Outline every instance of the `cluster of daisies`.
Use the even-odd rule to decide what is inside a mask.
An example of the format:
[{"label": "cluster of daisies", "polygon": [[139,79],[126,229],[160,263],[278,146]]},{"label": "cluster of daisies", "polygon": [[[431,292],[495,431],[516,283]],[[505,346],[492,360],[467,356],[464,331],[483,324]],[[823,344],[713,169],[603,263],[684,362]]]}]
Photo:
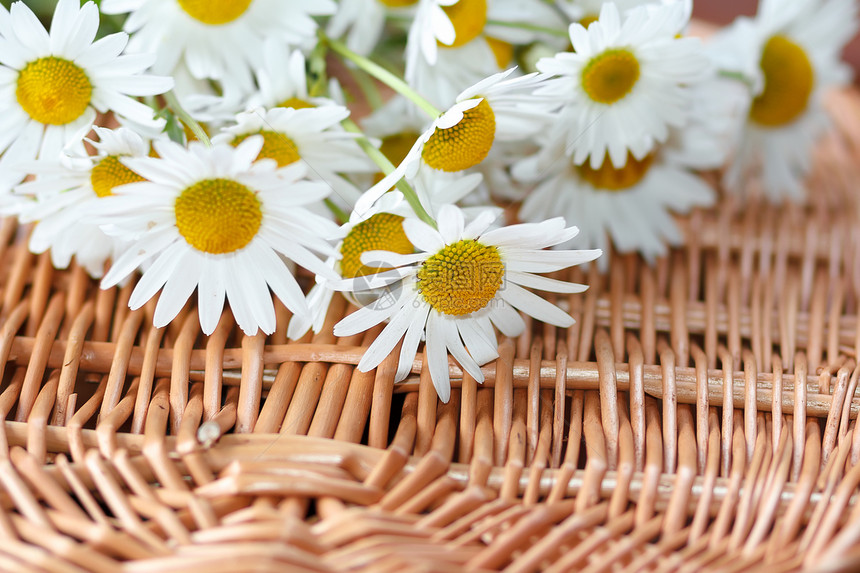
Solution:
[{"label": "cluster of daisies", "polygon": [[[716,199],[705,171],[721,173],[727,191],[802,201],[813,145],[828,123],[821,104],[823,92],[850,80],[839,53],[858,28],[854,0],[762,0],[755,18],[742,18],[704,40],[688,35],[691,2],[680,0],[113,0],[58,0],[47,29],[24,1],[0,9],[0,212],[33,224],[29,246],[63,269],[74,260],[108,289],[139,273],[129,303],[135,310],[157,296],[153,320],[160,328],[175,318],[194,296],[202,331],[210,335],[222,319],[226,300],[237,324],[248,335],[284,327],[293,340],[324,329],[332,298],[341,294],[360,307],[333,326],[337,337],[378,329],[358,367],[365,372],[398,351],[397,380],[407,378],[423,341],[426,366],[443,401],[450,395],[449,358],[480,383],[482,366],[497,357],[497,333],[516,337],[527,327],[523,315],[564,328],[574,322],[564,310],[533,291],[574,294],[586,287],[548,275],[591,260],[606,269],[608,251],[638,252],[650,262],[684,239],[672,218]],[[277,325],[274,296],[290,311],[289,325]]]}]

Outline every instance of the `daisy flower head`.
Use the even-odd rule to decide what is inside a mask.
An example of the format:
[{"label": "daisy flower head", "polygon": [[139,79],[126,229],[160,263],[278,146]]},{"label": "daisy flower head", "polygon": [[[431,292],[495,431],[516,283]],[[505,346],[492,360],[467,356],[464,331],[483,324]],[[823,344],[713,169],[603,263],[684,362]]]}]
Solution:
[{"label": "daisy flower head", "polygon": [[266,110],[261,108],[236,115],[235,125],[224,128],[221,133],[213,138],[213,143],[224,142],[235,146],[253,135],[262,135],[264,143],[258,159],[273,159],[280,168],[301,161],[307,165],[309,178],[328,184],[343,202],[351,206],[356,202],[360,192],[343,174],[367,174],[375,172],[376,168],[355,142],[356,135],[340,129],[340,122],[350,116],[347,108],[335,105],[298,109],[280,107]]},{"label": "daisy flower head", "polygon": [[90,142],[98,152],[93,156],[61,156],[54,160],[43,159],[30,164],[27,170],[37,178],[19,185],[14,189],[16,194],[28,200],[16,203],[19,219],[23,223],[36,223],[28,241],[30,250],[38,254],[50,249],[52,262],[55,268],[67,268],[73,257],[91,276],[98,278],[102,276],[106,262],[120,254],[123,244],[104,234],[92,219],[93,207],[104,197],[111,196],[116,187],[132,182],[143,181],[142,177],[121,163],[121,157],[143,157],[148,155],[150,144],[129,128],[110,129],[93,127],[100,140]]},{"label": "daisy flower head", "polygon": [[[617,168],[607,159],[595,170],[588,161],[577,165],[565,156],[552,164],[548,171],[544,171],[535,160],[525,160],[514,167],[514,176],[522,180],[539,181],[523,202],[518,216],[525,221],[539,221],[552,216],[560,216],[580,224],[582,234],[558,247],[599,248],[609,252],[609,239],[619,253],[638,252],[649,262],[667,253],[667,245],[678,246],[684,241],[671,213],[685,213],[694,207],[711,205],[715,199],[713,189],[689,168],[707,163],[714,146],[705,146],[688,150],[676,149],[674,155],[667,146],[656,149],[640,160],[629,154],[623,167]],[[603,256],[598,263],[601,271],[609,270],[608,256]]]},{"label": "daisy flower head", "polygon": [[248,90],[253,86],[252,69],[261,60],[264,42],[271,37],[279,38],[293,46],[313,45],[317,27],[313,16],[333,14],[336,6],[332,0],[176,0],[102,0],[101,9],[108,14],[130,13],[123,28],[132,35],[130,47],[136,51],[157,54],[154,68],[157,72],[170,74],[180,62],[184,62],[193,78],[219,80],[222,85],[236,85]]},{"label": "daisy flower head", "polygon": [[94,41],[99,24],[99,10],[92,1],[81,6],[79,0],[59,0],[48,33],[33,12],[22,2],[15,2],[8,11],[0,5],[0,135],[0,192],[8,191],[26,176],[19,164],[38,158],[55,159],[65,146],[77,146],[77,151],[83,153],[82,140],[94,123],[97,112],[112,111],[125,120],[144,125],[162,127],[163,121],[154,121],[152,109],[132,97],[162,94],[173,86],[171,78],[143,75],[143,71],[152,64],[153,58],[147,55],[122,55],[129,38],[125,33],[118,33]]},{"label": "daisy flower head", "polygon": [[413,179],[423,164],[432,169],[451,173],[463,171],[475,167],[485,159],[496,141],[523,140],[549,125],[555,104],[550,98],[534,97],[533,92],[544,80],[537,73],[508,79],[515,67],[487,78],[465,90],[458,96],[455,104],[437,118],[421,133],[397,168],[366,192],[356,205],[356,211],[363,212],[380,196],[403,178]]},{"label": "daisy flower head", "polygon": [[618,9],[619,13],[623,15],[627,11],[635,7],[647,4],[659,4],[661,0],[558,0],[557,5],[561,11],[573,21],[578,22],[586,28],[593,22],[598,20],[602,6],[608,1],[612,1]]},{"label": "daisy flower head", "polygon": [[447,5],[434,0],[425,3],[427,11],[439,17],[427,25],[421,17],[421,7],[410,28],[407,40],[405,80],[434,105],[445,106],[464,88],[490,75],[509,68],[513,64],[516,46],[552,37],[535,30],[561,28],[562,22],[559,13],[543,0],[460,0]]},{"label": "daisy flower head", "polygon": [[[415,249],[406,236],[403,227],[404,214],[408,217],[411,213],[400,191],[392,191],[378,200],[370,210],[361,215],[351,212],[349,221],[340,227],[336,236],[337,240],[336,255],[328,258],[326,263],[335,272],[341,276],[350,279],[360,276],[372,275],[382,270],[372,262],[365,264],[360,260],[364,253],[384,249],[400,254],[411,254]],[[308,293],[307,302],[310,311],[308,315],[291,317],[287,332],[289,338],[295,340],[300,338],[312,328],[316,334],[320,331],[335,291],[325,279],[318,277],[316,283]]]},{"label": "daisy flower head", "polygon": [[590,158],[592,169],[600,168],[607,154],[615,167],[623,167],[629,151],[638,159],[643,159],[655,145],[667,141],[670,127],[681,127],[688,121],[692,99],[690,85],[707,77],[712,68],[698,38],[676,37],[687,24],[689,16],[683,2],[673,2],[665,5],[636,6],[621,16],[615,4],[607,3],[602,6],[599,19],[586,28],[576,23],[570,25],[570,37],[574,52],[564,52],[539,60],[537,67],[543,73],[554,76],[538,93],[554,96],[564,103],[555,136],[564,139],[565,148],[577,165]]},{"label": "daisy flower head", "polygon": [[[268,38],[263,45],[263,54],[259,62],[255,62],[253,71],[257,85],[243,89],[228,84],[223,92],[219,94],[199,80],[182,82],[192,89],[183,90],[180,99],[183,106],[197,120],[224,124],[232,122],[239,113],[262,107],[268,109],[279,107],[299,109],[337,104],[331,97],[310,96],[305,57],[301,50],[292,48],[280,38]],[[341,89],[336,79],[331,78],[329,92],[339,93]],[[178,69],[184,70],[186,66],[180,65]]]},{"label": "daisy flower head", "polygon": [[570,240],[578,232],[575,227],[567,228],[560,217],[537,224],[522,224],[488,230],[496,215],[487,211],[467,223],[460,209],[448,204],[440,209],[438,230],[416,219],[407,219],[403,225],[406,236],[419,252],[409,255],[381,251],[365,253],[361,260],[378,260],[391,267],[392,271],[378,275],[379,280],[345,281],[336,285],[339,290],[371,289],[387,282],[396,284],[390,304],[365,306],[340,321],[334,328],[336,336],[353,335],[388,321],[382,332],[368,348],[357,367],[363,372],[375,368],[403,338],[395,380],[403,380],[409,373],[421,339],[426,339],[427,366],[440,399],[446,403],[451,396],[447,354],[451,354],[464,370],[479,382],[485,380],[479,367],[498,357],[494,325],[506,336],[518,336],[525,326],[518,309],[541,321],[561,327],[569,327],[574,321],[567,313],[527,289],[564,293],[583,292],[585,286],[543,277],[539,273],[552,272],[595,259],[601,251],[544,251],[546,247]]},{"label": "daisy flower head", "polygon": [[264,143],[263,136],[254,136],[235,147],[223,143],[208,147],[192,141],[187,148],[169,141],[156,141],[153,145],[159,157],[123,158],[122,162],[148,180],[119,187],[99,204],[98,214],[107,233],[129,241],[129,248],[116,260],[102,281],[102,288],[110,288],[141,265],[151,261],[131,295],[128,305],[136,310],[162,289],[154,315],[155,326],[165,326],[177,315],[196,288],[198,295],[198,313],[203,333],[210,334],[217,326],[226,297],[239,327],[250,336],[260,330],[268,334],[276,329],[272,292],[295,314],[307,313],[304,295],[284,260],[290,260],[318,274],[336,277],[319,257],[334,255],[326,239],[338,230],[334,223],[309,211],[304,205],[322,200],[330,190],[326,185],[305,179],[305,167],[301,163],[278,169],[274,160],[255,161]]},{"label": "daisy flower head", "polygon": [[851,76],[850,68],[840,60],[840,52],[858,30],[858,6],[851,0],[802,0],[791,2],[764,0],[754,20],[742,19],[714,39],[714,51],[720,53],[720,67],[749,77],[754,88],[749,101],[748,114],[742,124],[724,180],[727,188],[737,192],[743,190],[750,177],[760,173],[763,191],[770,200],[778,202],[784,199],[803,200],[805,195],[803,180],[811,168],[813,145],[830,123],[820,102],[826,90],[849,83]]},{"label": "daisy flower head", "polygon": [[[405,255],[414,253],[415,248],[406,236],[403,226],[404,220],[418,217],[399,191],[394,190],[380,197],[367,212],[360,214],[353,211],[348,222],[341,226],[338,236],[338,258],[331,258],[327,261],[338,274],[347,279],[374,275],[389,268],[383,263],[376,261],[361,262],[365,253],[383,250]],[[456,204],[473,192],[481,184],[482,176],[478,173],[463,175],[424,170],[414,181],[414,191],[424,210],[434,218],[438,218],[443,206]],[[309,318],[295,317],[291,320],[287,335],[292,339],[298,339],[311,328],[317,333],[322,328],[327,310],[335,291],[327,281],[320,278],[308,294],[307,301],[312,314]],[[378,297],[390,296],[387,290],[360,291],[350,298],[359,305],[384,304]],[[493,207],[467,207],[462,210],[467,221],[489,210],[500,216],[502,209]]]},{"label": "daisy flower head", "polygon": [[247,105],[248,109],[259,107],[271,108],[278,107],[299,109],[337,104],[330,98],[309,95],[309,89],[305,55],[298,49],[291,49],[289,45],[277,38],[271,38],[264,45],[263,57],[260,63],[254,70],[258,88],[249,97]]}]

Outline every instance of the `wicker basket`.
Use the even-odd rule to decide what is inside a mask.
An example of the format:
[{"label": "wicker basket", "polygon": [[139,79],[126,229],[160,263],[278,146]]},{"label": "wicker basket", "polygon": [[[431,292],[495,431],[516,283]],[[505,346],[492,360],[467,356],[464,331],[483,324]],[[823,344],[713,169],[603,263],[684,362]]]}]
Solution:
[{"label": "wicker basket", "polygon": [[695,213],[684,222],[688,244],[651,268],[634,256],[614,256],[607,276],[573,270],[569,278],[590,283],[587,294],[557,299],[578,321],[567,331],[535,324],[518,340],[504,339],[481,387],[451,361],[452,400],[441,405],[419,356],[410,379],[395,386],[393,357],[369,374],[354,370],[363,348],[379,331],[335,340],[330,327],[351,309],[337,298],[322,334],[291,344],[283,336],[287,310],[280,308],[278,334],[244,338],[226,313],[212,337],[201,336],[195,309],[188,308],[164,330],[151,327],[153,306],[131,313],[126,304],[133,285],[104,292],[79,268],[56,272],[46,256],[34,256],[25,249],[26,231],[7,220],[0,229],[0,271],[3,275],[0,317],[0,414],[0,485],[0,571],[228,571],[454,570],[566,571],[831,570],[860,568],[860,438],[857,355],[860,350],[860,236],[857,194],[860,97],[845,91],[831,101],[838,131],[820,145],[810,205],[778,208],[726,199],[713,210]]}]

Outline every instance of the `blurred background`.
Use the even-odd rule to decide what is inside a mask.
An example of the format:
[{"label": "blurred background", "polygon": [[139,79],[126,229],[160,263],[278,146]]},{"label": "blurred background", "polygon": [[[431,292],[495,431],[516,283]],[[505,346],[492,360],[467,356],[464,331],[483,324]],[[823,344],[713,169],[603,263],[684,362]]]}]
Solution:
[{"label": "blurred background", "polygon": [[[694,17],[720,25],[729,24],[737,15],[754,15],[758,0],[694,0]],[[846,49],[845,58],[855,68],[855,84],[860,76],[857,72],[860,67],[860,38],[855,38]],[[49,20],[56,0],[22,0],[28,5],[39,15]],[[0,0],[0,4],[8,7],[13,0]],[[95,0],[97,4],[101,0]]]}]

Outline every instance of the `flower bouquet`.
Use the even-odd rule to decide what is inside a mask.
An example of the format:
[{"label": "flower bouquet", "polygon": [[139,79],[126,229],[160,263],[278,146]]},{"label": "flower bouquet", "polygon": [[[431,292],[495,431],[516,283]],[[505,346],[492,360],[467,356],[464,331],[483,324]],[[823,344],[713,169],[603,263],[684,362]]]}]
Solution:
[{"label": "flower bouquet", "polygon": [[[153,571],[229,564],[187,548],[228,539],[232,564],[264,554],[310,570],[414,565],[421,556],[474,569],[648,568],[677,549],[690,567],[773,564],[837,563],[857,539],[853,497],[860,440],[856,417],[856,242],[854,202],[823,210],[820,197],[845,183],[860,130],[826,110],[825,98],[852,78],[839,54],[858,29],[858,7],[853,0],[762,0],[755,15],[697,37],[689,0],[106,0],[60,0],[46,8],[18,0],[0,12],[0,211],[9,217],[2,236],[28,247],[0,266],[13,269],[3,291],[1,350],[12,364],[0,400],[4,417],[9,466],[0,465],[0,480],[27,517],[73,538],[62,558],[110,571],[120,562],[150,558]],[[32,470],[39,500],[65,515],[42,517],[14,482]],[[834,169],[828,178],[812,167],[824,148]],[[385,559],[355,541],[374,537],[387,547]],[[23,550],[14,557],[49,569],[56,564]],[[302,523],[283,549],[284,519]],[[20,537],[39,543],[16,514]],[[32,254],[40,261],[31,284],[26,281]],[[351,518],[362,519],[361,534],[350,533]]]}]

